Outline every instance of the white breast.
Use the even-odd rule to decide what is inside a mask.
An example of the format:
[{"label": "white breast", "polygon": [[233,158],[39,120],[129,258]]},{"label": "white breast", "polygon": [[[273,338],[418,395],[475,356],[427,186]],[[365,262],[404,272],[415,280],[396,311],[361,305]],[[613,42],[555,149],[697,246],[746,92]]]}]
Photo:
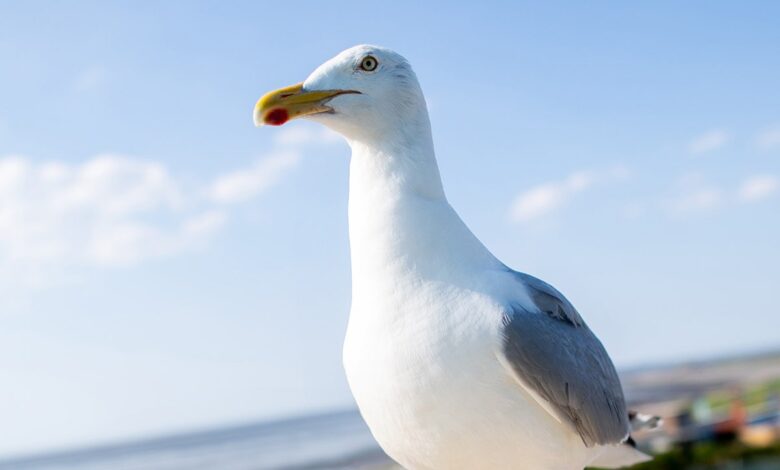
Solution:
[{"label": "white breast", "polygon": [[[376,298],[372,305],[356,305],[351,314],[344,352],[344,361],[349,383],[361,411],[378,442],[394,458],[408,469],[499,468],[522,468],[545,469],[583,468],[588,453],[577,436],[561,432],[561,425],[524,392],[497,359],[499,309],[485,294],[456,288],[433,281],[422,281],[413,292],[401,288],[393,298]],[[584,463],[578,467],[569,465],[578,460]]]}]

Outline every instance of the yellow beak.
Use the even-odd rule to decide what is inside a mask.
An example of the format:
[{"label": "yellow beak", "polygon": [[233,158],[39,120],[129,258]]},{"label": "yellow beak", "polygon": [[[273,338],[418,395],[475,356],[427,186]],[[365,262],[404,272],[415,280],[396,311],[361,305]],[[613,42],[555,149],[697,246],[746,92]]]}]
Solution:
[{"label": "yellow beak", "polygon": [[326,103],[333,98],[341,94],[356,93],[361,93],[353,90],[323,90],[309,91],[303,90],[303,83],[294,85],[267,93],[257,101],[254,110],[254,122],[256,126],[267,125],[281,125],[292,119],[313,114],[334,111]]}]

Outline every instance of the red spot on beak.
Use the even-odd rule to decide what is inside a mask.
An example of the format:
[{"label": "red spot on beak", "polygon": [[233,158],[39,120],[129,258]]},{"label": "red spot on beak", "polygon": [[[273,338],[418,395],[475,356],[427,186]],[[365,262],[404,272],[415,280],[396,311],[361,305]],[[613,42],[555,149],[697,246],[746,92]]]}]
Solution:
[{"label": "red spot on beak", "polygon": [[268,112],[264,118],[265,123],[270,125],[279,126],[285,123],[289,120],[289,115],[286,109],[280,108],[275,108]]}]

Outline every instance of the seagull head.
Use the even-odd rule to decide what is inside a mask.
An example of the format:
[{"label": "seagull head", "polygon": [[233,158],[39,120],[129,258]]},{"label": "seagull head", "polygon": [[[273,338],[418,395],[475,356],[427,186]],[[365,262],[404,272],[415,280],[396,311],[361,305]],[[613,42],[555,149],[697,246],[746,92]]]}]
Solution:
[{"label": "seagull head", "polygon": [[254,125],[281,125],[293,119],[302,118],[319,122],[350,139],[359,140],[376,138],[409,125],[427,124],[428,120],[425,101],[416,76],[408,62],[400,55],[386,48],[368,45],[359,45],[346,50],[319,66],[303,82],[267,93],[256,104],[254,111]]}]

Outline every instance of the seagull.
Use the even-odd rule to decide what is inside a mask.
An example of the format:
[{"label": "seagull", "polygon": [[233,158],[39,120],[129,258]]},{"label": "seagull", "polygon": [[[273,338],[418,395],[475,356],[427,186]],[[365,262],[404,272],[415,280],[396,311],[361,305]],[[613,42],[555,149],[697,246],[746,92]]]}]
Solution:
[{"label": "seagull", "polygon": [[409,62],[396,52],[378,46],[360,45],[344,51],[316,68],[303,82],[265,94],[254,107],[255,125],[280,125],[299,117],[318,122],[343,135],[351,148],[348,213],[352,276],[352,303],[342,357],[348,382],[360,411],[377,442],[389,456],[407,469],[500,469],[571,470],[591,466],[618,468],[650,459],[632,446],[631,424],[620,381],[609,355],[577,310],[558,290],[536,277],[512,270],[495,257],[466,226],[447,200],[437,165],[425,97]]}]

